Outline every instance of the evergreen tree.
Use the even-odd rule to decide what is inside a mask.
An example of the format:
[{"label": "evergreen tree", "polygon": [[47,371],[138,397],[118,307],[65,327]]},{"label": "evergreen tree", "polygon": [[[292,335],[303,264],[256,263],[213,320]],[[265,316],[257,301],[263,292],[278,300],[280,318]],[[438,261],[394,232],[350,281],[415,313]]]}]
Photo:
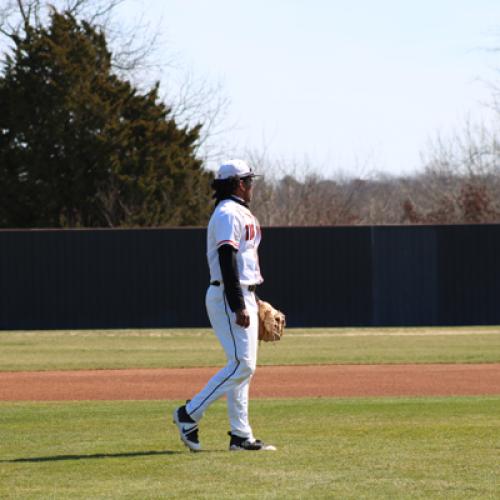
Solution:
[{"label": "evergreen tree", "polygon": [[0,183],[2,190],[0,201],[0,227],[75,227],[197,225],[205,223],[210,211],[210,174],[204,170],[195,152],[201,126],[180,128],[170,114],[170,109],[158,99],[158,84],[146,93],[141,93],[128,82],[120,79],[112,72],[111,59],[104,34],[85,21],[79,21],[69,14],[53,11],[48,26],[26,27],[23,36],[13,36],[14,50],[6,58],[0,82]]}]

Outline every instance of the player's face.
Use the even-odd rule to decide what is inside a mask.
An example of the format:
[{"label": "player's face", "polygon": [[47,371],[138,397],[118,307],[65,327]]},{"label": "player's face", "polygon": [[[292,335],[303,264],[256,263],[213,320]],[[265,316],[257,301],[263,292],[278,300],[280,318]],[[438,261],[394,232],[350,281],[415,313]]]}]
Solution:
[{"label": "player's face", "polygon": [[248,178],[245,178],[240,181],[240,185],[242,190],[242,197],[244,201],[248,203],[251,201],[253,194],[253,188],[254,178],[250,177],[246,177]]}]

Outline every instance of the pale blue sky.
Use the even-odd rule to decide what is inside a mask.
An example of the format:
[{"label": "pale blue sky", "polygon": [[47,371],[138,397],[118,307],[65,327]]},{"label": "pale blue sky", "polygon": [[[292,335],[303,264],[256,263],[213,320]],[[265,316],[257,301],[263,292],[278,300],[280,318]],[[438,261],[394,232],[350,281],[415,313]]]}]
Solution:
[{"label": "pale blue sky", "polygon": [[218,139],[231,156],[247,149],[266,150],[271,158],[295,159],[300,162],[307,158],[316,170],[329,174],[341,170],[351,175],[364,175],[372,169],[395,174],[409,173],[421,166],[419,153],[426,150],[428,139],[461,127],[467,114],[478,120],[488,115],[483,103],[489,101],[490,91],[485,83],[499,79],[500,55],[487,50],[500,46],[500,2],[496,0],[376,0],[251,0],[130,0],[120,7],[123,14],[136,17],[140,13],[155,26],[159,26],[165,42],[166,58],[176,54],[177,61],[196,74],[222,86],[222,92],[230,101],[226,123],[238,125]]}]

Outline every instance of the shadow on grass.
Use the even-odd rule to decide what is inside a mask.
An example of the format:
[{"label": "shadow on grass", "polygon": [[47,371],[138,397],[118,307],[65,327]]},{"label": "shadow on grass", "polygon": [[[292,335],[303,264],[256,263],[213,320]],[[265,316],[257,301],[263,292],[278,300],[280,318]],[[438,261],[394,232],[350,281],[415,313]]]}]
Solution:
[{"label": "shadow on grass", "polygon": [[171,451],[168,450],[164,451],[149,451],[129,452],[109,454],[104,453],[100,454],[64,455],[60,455],[41,457],[20,458],[8,460],[0,460],[0,463],[25,463],[48,462],[56,461],[77,460],[97,459],[114,458],[127,458],[142,457],[162,455],[171,455],[185,453],[181,451]]}]

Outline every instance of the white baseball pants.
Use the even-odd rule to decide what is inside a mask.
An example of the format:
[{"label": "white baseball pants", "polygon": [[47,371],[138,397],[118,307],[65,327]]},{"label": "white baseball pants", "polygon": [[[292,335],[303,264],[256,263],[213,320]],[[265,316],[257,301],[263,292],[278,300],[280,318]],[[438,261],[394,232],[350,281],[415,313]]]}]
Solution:
[{"label": "white baseball pants", "polygon": [[197,422],[201,419],[206,409],[215,401],[226,394],[227,399],[227,406],[231,432],[240,437],[254,439],[253,433],[249,423],[248,406],[250,380],[256,368],[258,337],[258,308],[254,293],[242,286],[243,294],[246,308],[250,316],[250,326],[246,329],[239,326],[235,323],[235,314],[230,309],[225,296],[223,285],[217,287],[212,285],[208,288],[206,296],[206,307],[211,324],[225,352],[227,359],[227,364],[210,379],[202,391],[195,395],[186,406],[187,413]]}]

